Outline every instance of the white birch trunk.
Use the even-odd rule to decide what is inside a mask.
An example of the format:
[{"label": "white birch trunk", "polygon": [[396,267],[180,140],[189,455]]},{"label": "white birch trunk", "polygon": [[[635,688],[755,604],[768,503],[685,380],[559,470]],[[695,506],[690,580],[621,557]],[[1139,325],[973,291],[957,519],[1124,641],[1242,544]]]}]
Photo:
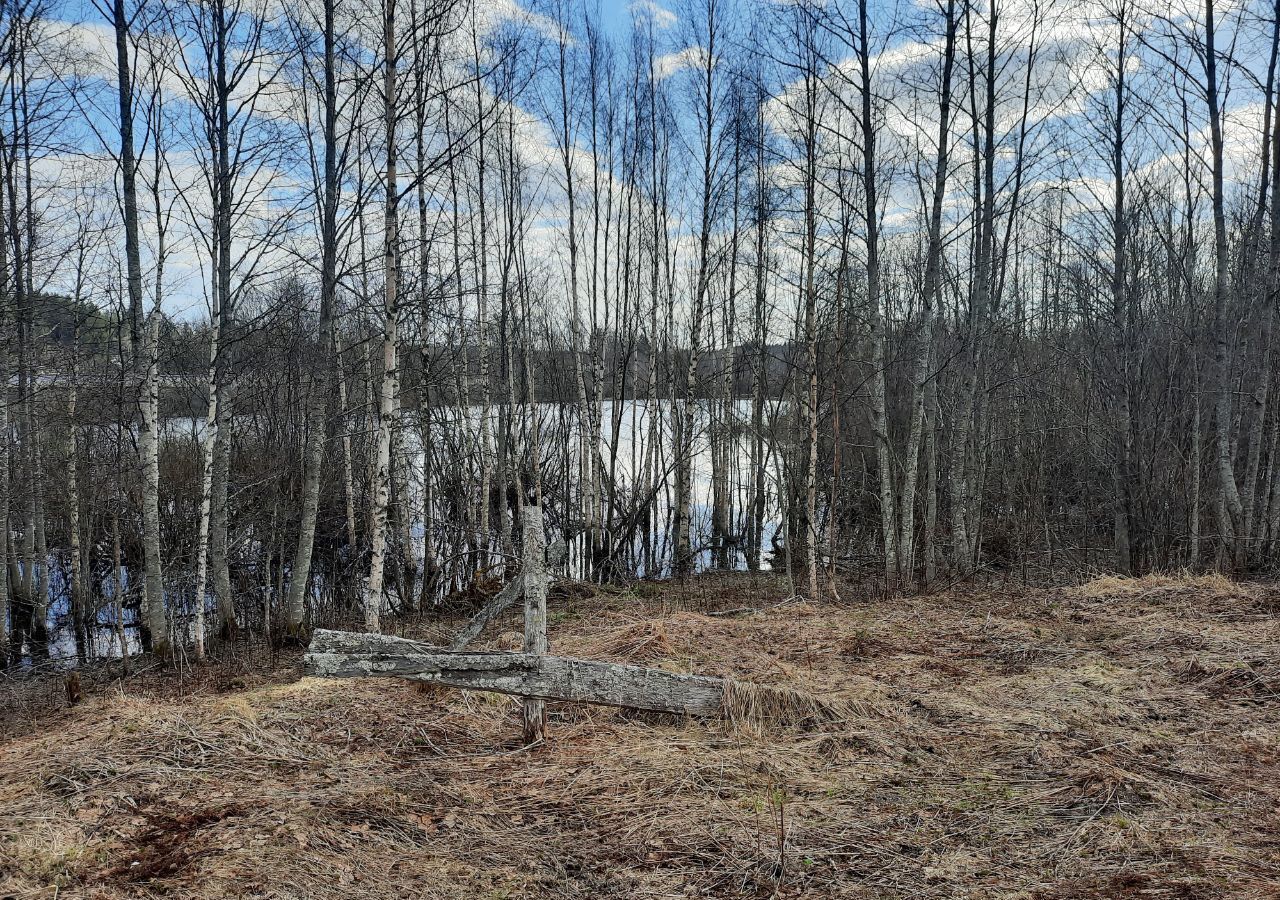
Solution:
[{"label": "white birch trunk", "polygon": [[383,602],[388,509],[390,493],[392,438],[397,426],[399,383],[398,360],[398,281],[399,277],[398,240],[398,196],[396,144],[396,61],[395,0],[386,0],[383,33],[384,92],[384,117],[386,148],[384,241],[383,368],[378,410],[378,420],[370,530],[370,572],[364,600],[365,627],[368,632],[377,633],[381,630],[381,610]]},{"label": "white birch trunk", "polygon": [[354,476],[354,455],[348,417],[348,394],[346,377],[340,352],[335,352],[334,359],[338,392],[343,471],[343,483],[345,506],[346,533],[350,552],[355,553],[357,546],[355,481]]},{"label": "white birch trunk", "polygon": [[[9,568],[7,564],[10,540],[9,514],[10,510],[9,449],[10,426],[9,415],[9,338],[6,319],[7,311],[4,305],[0,305],[0,660],[7,659],[9,642],[8,626],[10,609]],[[3,264],[3,251],[0,249],[0,264]],[[0,190],[0,201],[4,192]]]},{"label": "white birch trunk", "polygon": [[[70,595],[72,622],[77,644],[82,643],[87,635],[82,557],[80,508],[81,502],[78,474],[79,440],[77,418],[77,375],[73,361],[72,380],[68,390],[67,412],[68,420],[68,434],[66,480],[68,516],[68,536],[70,551]],[[5,439],[0,432],[0,442]]]},{"label": "white birch trunk", "polygon": [[35,539],[34,543],[35,585],[35,593],[33,601],[35,623],[34,633],[48,639],[49,571],[44,500],[44,491],[43,450],[33,431],[33,448],[35,476],[32,487],[35,498]]},{"label": "white birch trunk", "polygon": [[[206,381],[207,405],[202,453],[200,506],[197,536],[195,589],[193,599],[192,637],[196,659],[203,660],[205,652],[205,603],[209,572],[209,538],[211,530],[215,452],[220,420],[218,406],[220,392],[218,388],[220,315],[215,309],[211,326],[210,362]],[[153,643],[157,638],[153,634]]]},{"label": "white birch trunk", "polygon": [[219,386],[223,395],[219,403],[219,417],[224,424],[219,428],[214,448],[214,464],[211,491],[210,574],[213,585],[217,618],[217,637],[229,640],[234,638],[238,628],[231,591],[228,553],[229,505],[229,481],[232,431],[231,398],[229,388]]},{"label": "white birch trunk", "polygon": [[165,614],[163,586],[160,529],[159,496],[160,469],[159,464],[159,332],[160,321],[158,310],[153,309],[147,326],[146,345],[147,360],[140,439],[143,468],[142,517],[143,521],[144,575],[143,612],[152,635],[153,650],[158,640],[161,645],[160,653],[168,652],[167,643],[168,627]]}]

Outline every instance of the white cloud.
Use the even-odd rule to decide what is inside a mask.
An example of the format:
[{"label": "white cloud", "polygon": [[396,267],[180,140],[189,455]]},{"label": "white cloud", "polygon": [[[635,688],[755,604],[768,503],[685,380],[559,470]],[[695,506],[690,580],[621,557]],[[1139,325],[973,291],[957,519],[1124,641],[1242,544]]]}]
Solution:
[{"label": "white cloud", "polygon": [[490,0],[479,5],[478,27],[481,33],[487,33],[508,22],[523,24],[548,39],[571,43],[569,38],[555,21],[547,16],[530,11],[514,0]]},{"label": "white cloud", "polygon": [[628,7],[632,14],[638,19],[646,19],[659,29],[668,29],[677,23],[677,15],[652,0],[634,0]]},{"label": "white cloud", "polygon": [[654,62],[654,77],[658,80],[663,80],[676,74],[686,68],[698,68],[706,65],[707,57],[707,51],[702,46],[692,46],[670,53],[664,54],[656,58]]}]

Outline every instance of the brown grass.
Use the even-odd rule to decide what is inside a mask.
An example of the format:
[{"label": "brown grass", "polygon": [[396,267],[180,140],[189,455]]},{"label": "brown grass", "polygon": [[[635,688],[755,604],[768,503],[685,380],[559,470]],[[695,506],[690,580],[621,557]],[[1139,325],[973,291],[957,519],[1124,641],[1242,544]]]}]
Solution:
[{"label": "brown grass", "polygon": [[1102,575],[1072,589],[1072,594],[1083,599],[1100,599],[1133,597],[1171,591],[1213,598],[1233,598],[1253,595],[1250,586],[1233,581],[1220,573],[1197,574],[1182,572],[1178,573],[1154,573],[1135,578],[1112,575]]},{"label": "brown grass", "polygon": [[[881,897],[1280,897],[1280,646],[1273,587],[1180,579],[1098,583],[1067,590],[942,596],[836,608],[799,602],[735,616],[712,616],[714,610],[768,605],[741,580],[721,579],[675,597],[676,587],[551,607],[553,650],[730,677],[734,721],[698,722],[581,705],[550,704],[549,738],[541,747],[521,748],[518,704],[500,695],[421,690],[404,681],[299,679],[286,658],[275,673],[242,676],[236,688],[207,671],[176,695],[160,672],[125,682],[123,691],[97,684],[76,708],[41,714],[38,726],[0,743],[0,897],[535,898],[740,896]],[[510,619],[487,636],[489,647],[514,631]],[[765,583],[759,590],[781,600],[786,588]]]}]

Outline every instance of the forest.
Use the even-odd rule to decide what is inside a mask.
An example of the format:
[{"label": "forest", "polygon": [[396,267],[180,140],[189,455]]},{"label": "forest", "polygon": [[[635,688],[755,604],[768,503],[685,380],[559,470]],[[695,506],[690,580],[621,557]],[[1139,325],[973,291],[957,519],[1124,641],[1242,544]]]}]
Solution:
[{"label": "forest", "polygon": [[0,896],[508,897],[703,896],[1273,896],[1279,697],[1280,367],[1272,342],[1280,301],[1280,4],[1253,0],[195,0],[0,0]]},{"label": "forest", "polygon": [[280,9],[243,3],[114,3],[76,12],[42,0],[3,8],[3,383],[0,507],[8,561],[0,608],[13,648],[44,640],[55,612],[82,650],[139,647],[204,646],[245,627],[281,640],[355,610],[370,626],[501,575],[515,554],[521,503],[535,498],[571,552],[574,576],[601,582],[714,569],[785,570],[798,596],[836,596],[841,577],[872,578],[890,593],[993,572],[1025,582],[1068,570],[1266,572],[1280,531],[1280,416],[1273,401],[1271,335],[1280,278],[1280,116],[1275,116],[1277,33],[1275,10],[1248,4],[1154,12],[1138,3],[745,4],[700,0],[677,12],[640,1],[623,14],[579,4],[323,3]]}]

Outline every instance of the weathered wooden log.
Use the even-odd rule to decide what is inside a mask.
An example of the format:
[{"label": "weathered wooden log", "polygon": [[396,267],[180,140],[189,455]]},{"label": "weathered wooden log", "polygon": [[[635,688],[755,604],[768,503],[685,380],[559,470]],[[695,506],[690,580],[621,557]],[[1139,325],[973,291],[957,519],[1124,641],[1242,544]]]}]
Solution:
[{"label": "weathered wooden log", "polygon": [[457,634],[451,644],[449,650],[460,651],[466,648],[488,625],[509,608],[522,596],[524,589],[524,574],[522,573],[509,582],[477,612]]},{"label": "weathered wooden log", "polygon": [[[525,591],[524,639],[523,646],[525,654],[541,657],[546,655],[548,650],[546,601],[547,583],[545,563],[545,538],[542,507],[530,504],[523,509],[523,556]],[[545,735],[546,713],[543,699],[526,695],[523,706],[523,733],[526,744],[541,741]]]},{"label": "weathered wooden log", "polygon": [[[448,649],[459,652],[464,649],[482,633],[485,628],[513,605],[524,594],[526,573],[522,572],[509,582],[480,609],[455,636]],[[567,546],[564,541],[559,539],[545,549],[546,566],[559,565],[567,555]]]},{"label": "weathered wooden log", "polygon": [[649,668],[553,656],[506,652],[452,652],[420,642],[382,635],[316,630],[304,666],[309,674],[327,677],[392,676],[466,689],[484,690],[531,698],[575,701],[704,717],[722,716],[726,686],[723,680],[706,676],[682,675]]}]

